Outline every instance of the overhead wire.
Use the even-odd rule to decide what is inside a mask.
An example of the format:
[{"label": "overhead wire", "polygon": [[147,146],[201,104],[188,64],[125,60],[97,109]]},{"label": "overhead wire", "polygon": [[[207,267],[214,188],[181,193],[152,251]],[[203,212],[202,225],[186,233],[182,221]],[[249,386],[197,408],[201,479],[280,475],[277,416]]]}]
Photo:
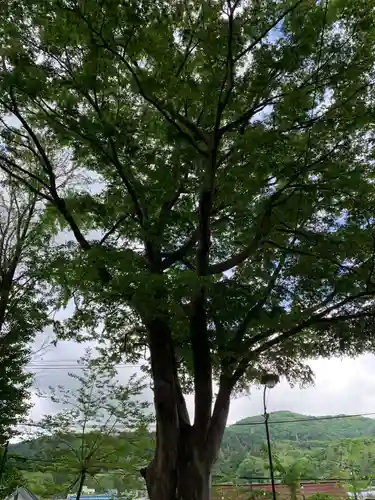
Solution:
[{"label": "overhead wire", "polygon": [[[375,412],[371,412],[369,413],[347,414],[322,416],[302,418],[293,419],[277,420],[272,420],[272,413],[270,413],[270,417],[268,421],[268,425],[279,424],[284,424],[300,422],[315,422],[319,421],[340,419],[351,418],[369,417],[374,416],[375,418]],[[253,422],[237,422],[228,427],[247,426],[264,425],[264,420]]]},{"label": "overhead wire", "polygon": [[[65,369],[80,370],[86,367],[80,365],[76,365],[52,364],[40,365],[34,364],[36,365],[27,365],[26,369],[31,369],[52,370],[58,370]],[[114,369],[121,368],[139,368],[143,366],[143,365],[121,364],[117,365],[115,365]]]}]

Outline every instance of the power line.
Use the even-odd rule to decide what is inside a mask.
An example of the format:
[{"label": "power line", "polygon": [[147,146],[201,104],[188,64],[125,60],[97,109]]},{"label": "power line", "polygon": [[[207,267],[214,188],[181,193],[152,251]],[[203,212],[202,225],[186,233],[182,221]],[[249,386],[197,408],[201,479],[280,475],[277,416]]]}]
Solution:
[{"label": "power line", "polygon": [[[371,416],[375,416],[375,411],[370,413],[350,414],[337,415],[329,416],[313,417],[297,419],[275,420],[269,420],[269,424],[278,424],[302,422],[312,422],[328,420],[333,420],[338,419],[367,417]],[[227,429],[238,426],[247,426],[264,425],[264,421],[259,421],[255,422],[243,422],[245,423],[240,422],[227,426],[226,430]],[[20,423],[19,426],[34,427],[40,427],[40,425],[31,423]]]},{"label": "power line", "polygon": [[[49,370],[70,369],[84,369],[85,367],[84,365],[74,364],[62,364],[50,362],[45,364],[43,363],[31,363],[26,365],[26,369],[38,369]],[[127,364],[121,363],[113,366],[115,369],[120,368],[139,368],[145,365],[137,364]]]},{"label": "power line", "polygon": [[[306,482],[331,482],[333,483],[338,482],[358,480],[358,478],[349,477],[329,478],[314,478],[310,477],[306,478],[307,477],[303,478],[299,478],[299,482],[303,483]],[[242,476],[237,479],[248,480],[265,480],[269,481],[271,477],[267,476]],[[370,477],[366,477],[366,479],[371,480],[375,479],[375,478]],[[214,475],[214,477],[218,477],[221,475]],[[276,481],[276,484],[282,484],[281,482],[277,483]],[[281,479],[279,478],[275,478],[279,480]]]},{"label": "power line", "polygon": [[[342,415],[337,415],[316,417],[302,418],[298,419],[276,420],[269,420],[269,424],[279,424],[301,422],[311,422],[318,421],[339,419],[352,418],[364,417],[375,416],[375,411],[370,413],[366,413]],[[264,425],[264,421],[259,421],[255,422],[240,422],[233,424],[228,427],[243,426],[247,426]]]},{"label": "power line", "polygon": [[[52,359],[53,360],[49,360],[31,361],[31,362],[27,364],[27,366],[42,365],[65,365],[69,366],[72,365],[77,366],[81,366],[83,367],[88,365],[84,363],[80,363],[80,360],[76,360],[72,359],[71,360],[57,359],[56,360]],[[127,363],[119,362],[121,363],[116,363],[115,366],[141,366],[141,364],[139,363]]]}]

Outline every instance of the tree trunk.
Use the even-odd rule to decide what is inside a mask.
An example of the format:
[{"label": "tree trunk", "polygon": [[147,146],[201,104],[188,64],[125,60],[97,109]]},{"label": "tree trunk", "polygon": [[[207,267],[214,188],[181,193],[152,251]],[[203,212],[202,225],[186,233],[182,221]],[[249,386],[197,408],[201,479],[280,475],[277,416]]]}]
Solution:
[{"label": "tree trunk", "polygon": [[177,467],[177,477],[176,500],[209,500],[211,487],[211,460],[202,444],[194,442],[194,431],[190,427],[191,436],[182,435],[180,441],[179,453]]},{"label": "tree trunk", "polygon": [[76,496],[76,500],[80,500],[80,499],[82,492],[82,491],[86,477],[86,470],[84,469],[81,471],[81,475],[78,487]]},{"label": "tree trunk", "polygon": [[154,385],[154,401],[157,425],[156,432],[156,446],[155,455],[148,467],[141,472],[145,480],[150,500],[209,500],[211,487],[211,469],[218,453],[228,414],[231,390],[234,383],[222,375],[218,396],[211,414],[212,394],[207,383],[201,391],[204,380],[195,380],[195,402],[196,408],[194,425],[191,425],[184,398],[179,383],[171,330],[166,320],[167,316],[160,313],[158,317],[145,318],[151,355],[151,368]]},{"label": "tree trunk", "polygon": [[181,433],[178,452],[178,459],[176,465],[173,469],[167,468],[162,469],[158,466],[156,457],[146,470],[144,475],[150,500],[209,500],[211,488],[211,461],[203,449],[192,442],[193,428],[191,427]]}]

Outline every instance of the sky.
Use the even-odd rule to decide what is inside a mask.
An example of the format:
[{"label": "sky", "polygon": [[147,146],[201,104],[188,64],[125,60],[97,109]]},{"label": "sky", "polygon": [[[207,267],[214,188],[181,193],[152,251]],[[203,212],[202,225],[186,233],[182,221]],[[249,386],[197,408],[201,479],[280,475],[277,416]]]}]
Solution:
[{"label": "sky", "polygon": [[[284,410],[310,415],[355,414],[371,414],[375,417],[375,355],[367,354],[354,359],[346,358],[342,359],[336,358],[328,360],[323,359],[313,360],[310,364],[316,375],[314,386],[302,389],[298,387],[291,387],[284,380],[267,394],[267,408],[269,412]],[[55,387],[59,384],[69,387],[71,380],[67,373],[72,371],[76,361],[84,352],[86,346],[67,341],[58,343],[56,347],[51,346],[42,352],[35,355],[29,369],[34,372],[34,388],[44,391],[51,385]],[[229,416],[228,424],[232,424],[240,419],[253,415],[263,413],[262,398],[262,391],[256,387],[247,395],[233,399]],[[32,399],[34,404],[31,414],[33,419],[38,419],[43,415],[55,410],[47,400],[38,398],[34,392]],[[125,382],[132,373],[140,372],[138,366],[121,365],[118,370],[120,380]],[[147,390],[141,397],[152,402],[152,390]],[[187,396],[189,411],[193,412],[193,400],[191,396]]]}]

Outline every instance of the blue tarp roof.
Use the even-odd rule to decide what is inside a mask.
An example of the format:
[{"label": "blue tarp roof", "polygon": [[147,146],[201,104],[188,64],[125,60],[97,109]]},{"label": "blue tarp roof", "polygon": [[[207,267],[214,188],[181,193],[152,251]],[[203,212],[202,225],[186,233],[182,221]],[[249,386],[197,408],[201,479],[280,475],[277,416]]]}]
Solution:
[{"label": "blue tarp roof", "polygon": [[[87,496],[82,496],[81,495],[80,500],[111,500],[116,496],[112,495],[89,495]],[[68,496],[69,500],[74,500],[76,499],[76,495],[70,495]]]}]

